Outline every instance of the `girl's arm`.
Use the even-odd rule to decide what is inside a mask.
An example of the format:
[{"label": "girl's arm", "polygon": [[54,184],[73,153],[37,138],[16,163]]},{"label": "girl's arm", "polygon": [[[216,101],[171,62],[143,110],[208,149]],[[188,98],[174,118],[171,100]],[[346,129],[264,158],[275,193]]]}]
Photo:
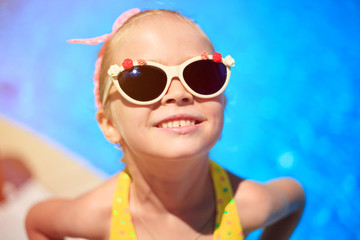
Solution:
[{"label": "girl's arm", "polygon": [[27,233],[30,240],[52,240],[63,239],[66,237],[77,237],[89,239],[103,239],[107,236],[110,224],[111,209],[110,207],[106,208],[108,200],[101,197],[89,197],[93,194],[88,194],[73,200],[61,199],[54,199],[39,203],[30,209],[27,216],[25,224]]},{"label": "girl's arm", "polygon": [[260,184],[252,181],[246,180],[240,183],[238,186],[235,197],[238,204],[239,215],[245,235],[257,229],[263,228],[263,232],[261,236],[261,240],[274,239],[288,239],[296,227],[301,217],[305,202],[305,198],[303,189],[299,183],[293,179],[289,178],[279,178],[265,184]]},{"label": "girl's arm", "polygon": [[77,198],[71,200],[67,199],[54,199],[39,203],[31,208],[27,216],[25,224],[27,233],[30,240],[35,240],[64,239],[64,237],[74,237],[90,239],[103,239],[108,237],[111,215],[112,198],[117,178],[115,177],[110,179],[96,189]]},{"label": "girl's arm", "polygon": [[54,199],[39,203],[31,208],[27,216],[25,224],[27,233],[30,240],[38,240],[63,239],[71,229],[68,226],[69,222],[73,221],[66,221],[67,216],[71,216],[71,212],[69,211],[71,208],[71,200],[59,199]]},{"label": "girl's arm", "polygon": [[269,193],[271,196],[272,201],[270,201],[272,210],[266,223],[266,227],[264,229],[260,239],[263,240],[280,239],[289,239],[291,235],[295,229],[297,225],[300,220],[305,204],[305,195],[303,189],[299,183],[294,180],[290,178],[284,178],[272,181],[266,184],[269,190]]}]

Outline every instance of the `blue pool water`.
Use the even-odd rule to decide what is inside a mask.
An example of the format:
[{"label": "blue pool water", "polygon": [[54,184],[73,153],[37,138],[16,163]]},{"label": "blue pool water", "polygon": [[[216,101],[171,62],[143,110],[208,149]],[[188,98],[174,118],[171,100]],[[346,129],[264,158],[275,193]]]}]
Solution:
[{"label": "blue pool water", "polygon": [[[84,158],[95,168],[109,175],[114,173],[123,166],[118,162],[122,154],[105,140],[97,126],[92,91],[92,76],[97,52],[101,47],[67,44],[66,39],[94,37],[111,31],[112,23],[120,13],[132,7],[149,8],[166,8],[179,11],[199,23],[212,40],[216,48],[225,55],[231,54],[237,62],[227,92],[228,102],[223,136],[210,155],[225,167],[241,176],[261,181],[284,175],[293,176],[301,181],[307,194],[307,205],[302,221],[291,239],[360,239],[360,193],[359,189],[360,153],[360,106],[359,102],[360,84],[360,2],[355,0],[336,1],[287,0],[253,1],[238,0],[218,1],[148,1],[144,0],[124,1],[109,0],[101,1],[89,0],[85,1],[3,0],[0,4],[0,113],[24,124],[38,132],[49,137]],[[248,238],[256,240],[258,232]]]}]

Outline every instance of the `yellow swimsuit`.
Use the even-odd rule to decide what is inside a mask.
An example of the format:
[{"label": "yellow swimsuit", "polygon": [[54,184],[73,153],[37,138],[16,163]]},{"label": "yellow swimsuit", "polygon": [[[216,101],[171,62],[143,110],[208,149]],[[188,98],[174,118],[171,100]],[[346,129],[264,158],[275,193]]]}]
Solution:
[{"label": "yellow swimsuit", "polygon": [[[216,196],[216,217],[215,230],[213,236],[214,240],[220,239],[221,240],[242,240],[244,239],[241,225],[239,219],[236,205],[233,197],[233,193],[231,185],[227,175],[226,171],[213,161],[210,161],[210,168]],[[129,188],[131,180],[130,176],[123,171],[119,174],[119,178],[115,192],[112,211],[110,240],[137,240],[136,234],[129,209]]]}]

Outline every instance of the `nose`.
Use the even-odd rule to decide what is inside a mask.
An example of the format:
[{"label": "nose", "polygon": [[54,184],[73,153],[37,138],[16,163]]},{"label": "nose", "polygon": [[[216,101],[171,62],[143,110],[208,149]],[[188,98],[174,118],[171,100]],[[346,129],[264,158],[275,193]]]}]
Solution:
[{"label": "nose", "polygon": [[168,104],[173,104],[184,105],[192,103],[194,99],[193,95],[187,91],[181,82],[179,78],[175,77],[171,80],[171,82],[169,88],[167,92],[162,99],[161,102],[163,105]]}]

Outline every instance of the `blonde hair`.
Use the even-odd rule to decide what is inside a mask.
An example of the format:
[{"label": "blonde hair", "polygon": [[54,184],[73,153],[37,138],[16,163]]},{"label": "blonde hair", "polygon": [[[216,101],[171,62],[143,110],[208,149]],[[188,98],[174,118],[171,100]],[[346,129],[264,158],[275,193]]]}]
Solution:
[{"label": "blonde hair", "polygon": [[[196,28],[199,32],[210,44],[213,49],[214,49],[213,45],[208,37],[204,32],[195,22],[184,16],[178,12],[169,10],[151,9],[153,10],[147,10],[139,13],[129,18],[116,32],[103,46],[98,55],[103,57],[100,69],[99,86],[99,90],[100,102],[103,98],[105,85],[108,77],[108,73],[107,72],[111,65],[115,63],[115,58],[113,53],[113,49],[117,46],[126,35],[128,33],[143,19],[148,16],[155,15],[159,15],[170,14],[176,17],[185,23],[190,25]],[[104,105],[108,105],[105,102]]]}]

